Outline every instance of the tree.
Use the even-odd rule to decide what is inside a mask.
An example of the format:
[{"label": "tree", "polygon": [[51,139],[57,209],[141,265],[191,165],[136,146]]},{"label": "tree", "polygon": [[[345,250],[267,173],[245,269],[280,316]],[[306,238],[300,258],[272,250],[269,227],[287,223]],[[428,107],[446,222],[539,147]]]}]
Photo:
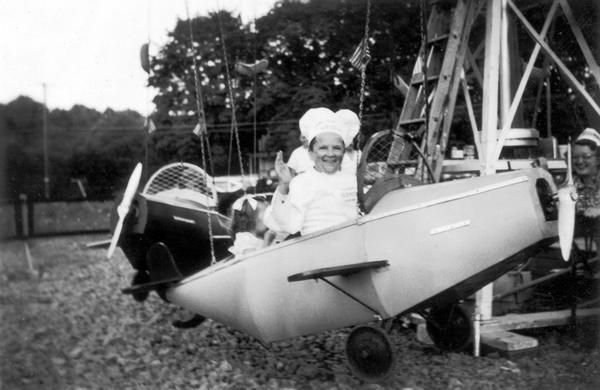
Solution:
[{"label": "tree", "polygon": [[[80,195],[71,181],[72,177],[83,179],[87,182],[89,197],[111,195],[127,179],[136,160],[141,161],[143,157],[144,137],[143,118],[136,112],[130,110],[119,112],[109,109],[102,113],[77,104],[70,110],[53,110],[48,113],[47,127],[48,133],[48,154],[51,197],[75,197]],[[25,193],[31,200],[43,197],[44,158],[43,151],[43,105],[27,97],[21,96],[6,105],[0,105],[0,138],[3,142],[2,180],[5,196],[11,199],[17,199],[20,193]]]},{"label": "tree", "polygon": [[[322,0],[309,2],[285,1],[277,3],[274,9],[256,21],[255,29],[242,25],[240,19],[224,11],[193,19],[192,24],[194,43],[190,44],[187,21],[179,21],[171,34],[171,39],[152,62],[153,73],[148,83],[160,90],[154,99],[158,109],[154,116],[157,121],[170,120],[174,123],[194,123],[196,119],[196,103],[191,56],[196,55],[201,82],[204,107],[208,124],[224,124],[232,120],[227,83],[227,71],[220,40],[225,39],[230,76],[234,87],[234,99],[237,121],[253,121],[254,98],[256,97],[256,114],[258,122],[276,122],[286,119],[299,118],[308,108],[323,105],[333,109],[346,108],[357,110],[360,90],[360,73],[348,63],[348,59],[363,36],[366,13],[365,2],[357,0]],[[391,75],[400,71],[405,78],[410,74],[419,42],[419,30],[412,28],[419,10],[417,1],[381,0],[372,4],[370,29],[372,60],[367,69],[366,114],[385,112],[384,120],[377,121],[377,126],[392,126],[392,115],[387,114],[399,111],[401,98],[392,87]],[[275,147],[289,152],[297,142],[297,125],[288,123],[273,123],[265,127],[261,127],[261,131],[289,132],[292,142],[286,142],[283,137],[273,137],[281,140]],[[270,65],[266,72],[256,75],[256,79],[234,73],[233,65],[236,59],[248,63],[265,58]],[[250,133],[240,133],[243,152],[248,153],[252,142]],[[223,172],[224,166],[217,166],[217,172]]]}]

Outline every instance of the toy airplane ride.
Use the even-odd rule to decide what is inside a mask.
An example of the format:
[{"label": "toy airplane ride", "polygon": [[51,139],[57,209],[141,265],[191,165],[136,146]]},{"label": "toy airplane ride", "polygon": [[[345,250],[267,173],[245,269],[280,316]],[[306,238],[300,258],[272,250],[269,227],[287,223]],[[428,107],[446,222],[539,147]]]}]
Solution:
[{"label": "toy airplane ride", "polygon": [[447,304],[466,297],[497,278],[557,238],[558,211],[555,199],[556,188],[549,173],[539,168],[388,191],[365,216],[344,224],[256,251],[237,259],[217,263],[163,289],[168,301],[242,331],[265,343],[360,324],[349,336],[347,350],[349,362],[369,379],[388,373],[393,361],[393,353],[384,331],[366,324],[375,320],[380,321],[422,308]]}]

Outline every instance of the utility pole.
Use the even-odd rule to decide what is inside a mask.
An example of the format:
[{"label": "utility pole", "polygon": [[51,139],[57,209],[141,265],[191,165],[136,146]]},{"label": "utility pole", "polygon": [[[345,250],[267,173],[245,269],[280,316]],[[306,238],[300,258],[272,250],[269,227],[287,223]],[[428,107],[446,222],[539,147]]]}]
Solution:
[{"label": "utility pole", "polygon": [[43,83],[43,143],[43,147],[44,169],[44,195],[47,200],[49,197],[49,189],[48,160],[48,155],[47,132],[47,113],[46,90],[46,83]]}]

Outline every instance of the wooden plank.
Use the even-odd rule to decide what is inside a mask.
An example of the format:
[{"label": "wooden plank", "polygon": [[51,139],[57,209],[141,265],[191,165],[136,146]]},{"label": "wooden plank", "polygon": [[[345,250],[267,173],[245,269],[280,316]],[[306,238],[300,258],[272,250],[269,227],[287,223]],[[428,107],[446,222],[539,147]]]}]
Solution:
[{"label": "wooden plank", "polygon": [[503,351],[515,351],[534,348],[538,346],[538,340],[532,337],[502,330],[490,331],[482,331],[481,336],[481,344]]},{"label": "wooden plank", "polygon": [[480,87],[483,88],[483,77],[480,69],[479,68],[473,55],[469,49],[467,49],[466,54],[465,62],[467,66],[467,69],[471,69]]},{"label": "wooden plank", "polygon": [[485,53],[484,72],[484,83],[482,105],[482,153],[479,158],[482,163],[482,174],[491,174],[495,173],[494,166],[495,160],[493,157],[496,144],[496,135],[498,120],[498,92],[499,66],[498,55],[500,48],[500,34],[501,4],[499,1],[487,0],[486,21]]},{"label": "wooden plank", "polygon": [[457,58],[464,31],[464,26],[466,22],[467,9],[464,0],[459,0],[452,15],[452,24],[450,30],[450,37],[447,43],[439,79],[434,97],[429,112],[429,130],[427,136],[427,146],[426,153],[431,154],[434,150],[439,138],[439,130],[442,124],[444,112],[444,107],[448,101],[452,81],[456,62],[459,61],[461,68],[464,60]]},{"label": "wooden plank", "polygon": [[[496,143],[496,134],[498,119],[498,93],[499,67],[498,54],[500,50],[501,18],[501,1],[487,0],[484,75],[484,82],[482,104],[482,127],[481,152],[479,159],[481,166],[481,175],[495,174],[494,160],[491,159]],[[475,314],[484,321],[492,317],[492,304],[493,286],[491,283],[476,292],[476,301]]]},{"label": "wooden plank", "polygon": [[[428,75],[430,74],[429,63],[432,62],[432,65],[439,63],[439,49],[438,44],[430,45],[422,42],[417,59],[411,76],[411,83],[408,96],[405,98],[399,120],[395,128],[396,132],[400,132],[402,126],[401,121],[417,119],[421,116],[421,111],[426,105],[426,98],[425,94],[436,88],[426,88],[425,83],[415,86],[412,81],[418,79],[417,75],[423,73],[423,69],[427,68]],[[427,36],[425,41],[428,41],[430,36],[438,37],[448,34],[448,29],[449,11],[438,4],[434,4],[431,9],[427,24]],[[405,143],[395,139],[392,144],[387,163],[394,164],[394,156],[400,155],[399,149],[403,147]],[[427,63],[423,65],[423,56],[424,58],[427,52]],[[426,140],[426,136],[422,139]]]},{"label": "wooden plank", "polygon": [[[481,328],[481,333],[502,330],[509,330],[528,329],[555,326],[567,325],[571,319],[571,309],[564,310],[541,312],[518,314],[509,314],[502,316],[493,317],[489,320],[482,321]],[[576,310],[576,315],[577,319],[585,319],[600,316],[600,308],[584,308]]]},{"label": "wooden plank", "polygon": [[508,46],[508,14],[506,4],[506,0],[501,0],[501,23],[500,27],[501,31],[500,44],[500,62],[501,70],[499,75],[500,77],[500,125],[503,126],[507,123],[509,114],[511,94],[510,89],[511,70],[510,63],[510,52]]},{"label": "wooden plank", "polygon": [[463,70],[464,60],[468,45],[471,28],[475,17],[476,2],[469,1],[464,15],[456,14],[456,17],[463,17],[465,20],[460,37],[459,45],[457,51],[454,61],[450,82],[445,103],[445,107],[441,107],[445,112],[443,123],[442,131],[439,135],[436,144],[440,146],[436,150],[434,170],[434,179],[437,183],[440,180],[444,157],[455,110],[455,106],[458,93],[459,85]]},{"label": "wooden plank", "polygon": [[[510,83],[511,99],[515,94],[523,73],[524,65],[521,57],[521,53],[518,35],[517,22],[515,17],[509,13],[508,18],[509,27],[508,30],[508,42],[509,54],[511,59],[510,64]],[[518,128],[525,128],[523,104],[519,104],[517,107],[517,111],[514,116],[512,126]]]},{"label": "wooden plank", "polygon": [[480,134],[478,128],[470,95],[466,81],[464,75],[464,69],[461,75],[461,84],[466,105],[472,132],[473,137],[476,149],[477,155],[480,155],[481,151],[480,138]]}]

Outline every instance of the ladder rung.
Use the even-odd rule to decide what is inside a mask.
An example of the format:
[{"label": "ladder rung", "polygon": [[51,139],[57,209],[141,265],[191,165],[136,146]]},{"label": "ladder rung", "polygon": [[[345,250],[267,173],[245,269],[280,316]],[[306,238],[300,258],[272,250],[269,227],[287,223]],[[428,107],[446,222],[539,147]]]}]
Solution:
[{"label": "ladder rung", "polygon": [[428,44],[430,44],[430,45],[439,43],[448,39],[449,35],[450,34],[443,34],[432,38],[428,40]]},{"label": "ladder rung", "polygon": [[[411,85],[413,86],[422,84],[423,82],[424,84],[424,78],[423,74],[419,74],[414,76],[412,82],[411,80]],[[439,79],[439,75],[432,75],[434,76],[429,76],[427,77],[427,81],[428,83],[437,81]]]},{"label": "ladder rung", "polygon": [[425,122],[425,118],[416,118],[412,119],[408,119],[400,120],[399,123],[400,126],[409,126],[414,125],[421,124]]}]

